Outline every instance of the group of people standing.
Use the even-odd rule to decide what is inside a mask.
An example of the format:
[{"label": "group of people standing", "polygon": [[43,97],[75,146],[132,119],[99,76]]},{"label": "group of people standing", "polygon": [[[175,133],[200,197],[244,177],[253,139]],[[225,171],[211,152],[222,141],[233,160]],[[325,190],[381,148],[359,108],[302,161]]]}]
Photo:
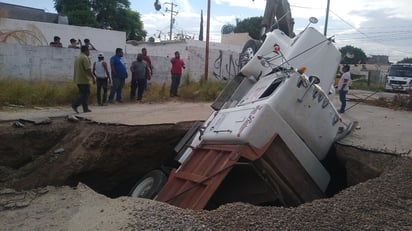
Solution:
[{"label": "group of people standing", "polygon": [[[77,85],[79,92],[79,96],[72,104],[72,109],[79,114],[78,107],[82,106],[84,112],[92,112],[88,106],[88,99],[90,95],[90,79],[97,88],[97,101],[99,106],[104,106],[108,103],[113,103],[115,99],[117,102],[122,103],[122,90],[128,77],[126,64],[123,58],[123,49],[117,48],[114,55],[110,59],[111,74],[109,74],[108,65],[104,58],[104,53],[98,53],[98,60],[92,64],[89,58],[90,48],[86,45],[80,46],[80,55],[76,57],[74,65],[74,81]],[[130,70],[132,74],[131,83],[130,99],[135,100],[137,90],[137,100],[141,101],[143,97],[143,93],[147,88],[147,81],[151,79],[153,68],[151,60],[147,53],[147,48],[142,48],[141,53],[137,54],[136,60],[131,63]],[[177,50],[174,57],[170,60],[172,65],[171,72],[171,79],[170,96],[174,97],[178,96],[178,89],[180,82],[182,71],[185,67],[185,62],[180,58],[180,54]],[[109,95],[107,98],[108,84],[112,83]]]},{"label": "group of people standing", "polygon": [[[70,44],[69,42],[68,48],[76,48],[80,49],[82,45],[83,45],[81,40],[79,39],[77,39],[77,40],[73,38],[69,40]],[[61,42],[61,38],[58,36],[54,36],[53,41],[48,44],[53,47],[58,47],[62,48],[63,46]],[[88,38],[84,39],[84,45],[86,45],[87,46],[89,50],[97,50],[94,46],[90,41]]]},{"label": "group of people standing", "polygon": [[[104,106],[107,102],[112,103],[115,97],[117,102],[123,103],[122,90],[128,77],[126,66],[123,57],[123,50],[120,48],[116,48],[115,55],[110,58],[111,76],[109,73],[107,64],[102,53],[98,54],[98,60],[91,65],[89,57],[89,46],[83,44],[80,49],[81,53],[75,60],[74,67],[74,81],[77,85],[79,91],[79,95],[76,101],[72,105],[73,110],[77,113],[79,113],[77,108],[82,104],[83,112],[91,112],[88,106],[88,98],[90,95],[90,80],[97,85],[97,100],[99,106]],[[150,80],[153,73],[153,68],[151,60],[147,53],[146,48],[143,48],[141,53],[138,54],[136,60],[132,62],[130,69],[132,74],[131,83],[130,99],[134,100],[136,96],[137,89],[137,100],[141,101],[143,97],[143,93],[147,88],[147,81]],[[185,62],[180,58],[180,54],[177,50],[174,57],[170,60],[172,65],[171,70],[171,76],[170,97],[178,97],[178,87],[179,87],[183,69],[185,69]],[[349,64],[343,67],[343,74],[340,79],[337,87],[339,91],[339,98],[341,102],[339,113],[344,113],[346,106],[346,96],[349,90],[349,84],[351,80]],[[109,96],[107,99],[108,83],[112,83]]]}]

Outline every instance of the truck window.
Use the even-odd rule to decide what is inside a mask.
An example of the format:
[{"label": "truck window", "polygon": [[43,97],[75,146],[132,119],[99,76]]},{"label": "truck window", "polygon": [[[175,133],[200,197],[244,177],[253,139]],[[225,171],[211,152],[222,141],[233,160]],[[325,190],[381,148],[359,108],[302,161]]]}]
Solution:
[{"label": "truck window", "polygon": [[276,79],[276,80],[272,82],[272,83],[259,98],[263,98],[271,95],[274,91],[280,84],[282,81],[282,79]]},{"label": "truck window", "polygon": [[408,77],[412,78],[412,65],[393,65],[390,67],[389,74],[387,75],[391,76],[402,77]]},{"label": "truck window", "polygon": [[405,92],[412,91],[412,64],[401,64],[397,63],[399,64],[394,64],[389,68],[389,72],[387,76],[385,87],[385,90],[390,91],[396,91]]},{"label": "truck window", "polygon": [[283,82],[284,78],[281,78],[274,76],[270,77],[267,77],[258,81],[249,91],[242,99],[239,103],[239,105],[249,103],[265,98],[269,96],[277,89],[279,85]]}]

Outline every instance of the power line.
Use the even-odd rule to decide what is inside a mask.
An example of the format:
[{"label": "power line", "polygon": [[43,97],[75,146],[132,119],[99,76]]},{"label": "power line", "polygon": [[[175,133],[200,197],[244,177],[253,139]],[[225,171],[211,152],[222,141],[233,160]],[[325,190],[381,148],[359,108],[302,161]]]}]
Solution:
[{"label": "power line", "polygon": [[[330,12],[334,14],[337,17],[343,22],[352,28],[360,34],[364,36],[364,37],[369,39],[370,40],[374,41],[374,42],[384,46],[388,46],[387,45],[382,43],[382,42],[375,40],[377,39],[372,38],[358,29],[354,26],[342,18],[334,12],[331,9]],[[400,50],[397,49],[393,47],[390,48],[392,49],[399,52],[407,54],[407,52]]]},{"label": "power line", "polygon": [[[368,40],[377,43],[386,47],[389,45],[382,43],[388,41],[394,41],[396,38],[396,41],[410,40],[412,36],[410,34],[412,31],[408,30],[402,31],[388,31],[387,27],[382,28],[378,27],[363,27],[363,30],[383,29],[387,32],[378,32],[374,33],[374,36],[371,36],[361,31],[334,12],[330,9],[328,10],[344,23],[354,30],[359,34],[363,36],[362,38],[351,38],[353,39],[346,38],[340,39],[343,41],[351,41],[355,40],[357,41],[361,40],[366,41]],[[291,7],[304,9],[315,10],[325,10],[325,7],[309,7],[303,6],[291,5]],[[394,25],[389,29],[406,28],[410,29],[410,26],[399,26]],[[402,53],[408,54],[409,53],[391,46],[391,49]],[[328,28],[328,30],[339,31],[344,30],[337,28]],[[341,36],[346,36],[346,35],[350,36],[350,34],[356,34],[354,33],[347,33],[343,35],[339,35],[339,40]],[[378,36],[379,33],[383,35]]]}]

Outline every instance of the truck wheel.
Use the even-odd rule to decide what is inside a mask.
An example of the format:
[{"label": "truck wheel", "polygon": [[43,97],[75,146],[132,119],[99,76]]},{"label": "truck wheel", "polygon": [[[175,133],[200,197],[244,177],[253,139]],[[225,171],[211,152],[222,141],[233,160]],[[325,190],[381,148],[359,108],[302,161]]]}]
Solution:
[{"label": "truck wheel", "polygon": [[262,42],[258,40],[255,40],[251,39],[246,42],[239,57],[239,62],[240,68],[241,68],[247,64],[253,57],[259,49],[262,44]]},{"label": "truck wheel", "polygon": [[142,198],[153,199],[159,192],[167,180],[167,177],[164,172],[161,171],[156,169],[149,172],[138,181],[132,189],[129,194],[132,197],[137,197]]}]

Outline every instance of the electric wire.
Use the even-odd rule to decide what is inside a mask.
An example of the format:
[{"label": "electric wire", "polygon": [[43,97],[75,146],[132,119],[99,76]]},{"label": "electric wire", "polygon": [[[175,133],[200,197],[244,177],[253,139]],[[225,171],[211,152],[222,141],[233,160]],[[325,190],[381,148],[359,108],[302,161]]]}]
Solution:
[{"label": "electric wire", "polygon": [[[358,38],[351,38],[349,34],[354,34],[354,33],[339,35],[339,39],[342,41],[352,41],[354,40],[360,42],[366,42],[370,41],[379,44],[383,46],[387,47],[389,46],[383,42],[389,41],[393,42],[394,40],[398,41],[409,40],[412,38],[412,31],[406,30],[408,31],[399,31],[377,32],[383,34],[387,34],[387,36],[379,36],[377,35],[371,36],[365,33],[354,26],[350,23],[345,20],[332,10],[329,8],[329,12],[336,16],[340,20],[354,30],[359,34],[364,37]],[[326,8],[300,6],[296,5],[291,5],[291,7],[314,10],[325,10]],[[398,49],[392,46],[390,46],[391,49],[398,52],[409,55],[411,53],[404,50]],[[400,27],[409,29],[411,27],[403,26],[395,26],[390,29],[396,28],[400,28]],[[349,36],[346,38],[341,39],[341,36]],[[370,27],[374,29],[379,29],[379,27]],[[334,37],[338,37],[337,33],[335,33]],[[340,29],[334,29],[338,31]],[[368,27],[364,29],[369,29]]]}]

